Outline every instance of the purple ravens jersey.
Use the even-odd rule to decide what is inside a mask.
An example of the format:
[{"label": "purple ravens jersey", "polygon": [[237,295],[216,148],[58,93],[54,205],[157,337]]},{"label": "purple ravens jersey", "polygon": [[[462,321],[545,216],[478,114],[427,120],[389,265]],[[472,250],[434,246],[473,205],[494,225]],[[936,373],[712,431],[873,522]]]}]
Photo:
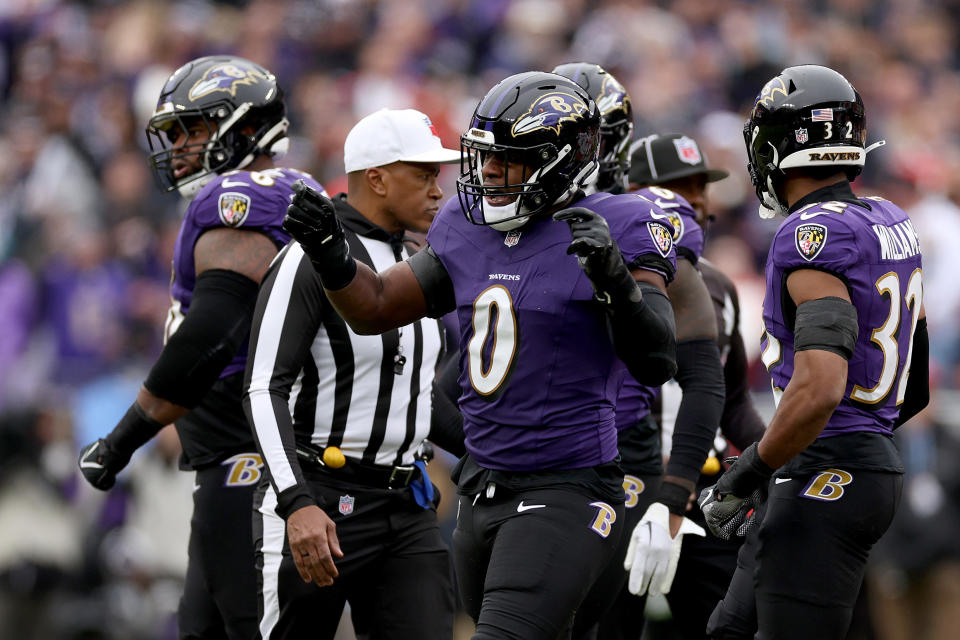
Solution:
[{"label": "purple ravens jersey", "polygon": [[820,202],[803,207],[792,213],[779,228],[769,252],[766,269],[766,289],[763,310],[764,330],[761,357],[770,373],[777,401],[791,379],[794,364],[793,303],[786,291],[786,279],[790,272],[799,269],[817,269],[833,274],[845,282],[858,315],[859,337],[849,364],[845,396],[820,434],[821,438],[857,432],[875,432],[889,434],[904,397],[909,371],[913,338],[922,303],[921,255],[918,236],[907,214],[891,202],[878,198],[863,198],[861,205],[850,201]]},{"label": "purple ravens jersey", "polygon": [[[594,290],[575,257],[565,253],[571,241],[569,225],[546,218],[534,221],[524,228],[505,233],[467,222],[456,199],[450,201],[441,209],[426,238],[450,276],[455,294],[460,346],[460,408],[463,414],[467,450],[480,466],[490,469],[518,471],[590,467],[613,460],[617,454],[614,403],[627,369],[615,356],[604,310],[594,298]],[[656,271],[670,281],[675,265],[672,226],[650,216],[651,205],[635,196],[595,193],[574,203],[604,216],[628,266]]]},{"label": "purple ravens jersey", "polygon": [[[634,195],[647,199],[656,206],[650,213],[653,218],[669,222],[673,230],[673,237],[678,257],[686,258],[695,266],[701,257],[704,245],[704,232],[696,221],[696,212],[685,198],[670,190],[654,186],[633,192]],[[660,387],[651,387],[642,385],[631,376],[627,376],[617,399],[616,412],[616,423],[619,431],[634,425],[649,413],[654,402],[660,393]]]},{"label": "purple ravens jersey", "polygon": [[[204,187],[190,203],[181,226],[174,251],[171,291],[172,305],[167,317],[164,338],[165,342],[177,330],[189,308],[196,279],[194,256],[194,247],[199,237],[207,230],[222,227],[258,231],[265,234],[280,248],[289,241],[289,235],[281,228],[294,181],[302,179],[310,186],[322,192],[322,188],[309,174],[286,168],[273,168],[258,172],[235,170],[216,177]],[[221,378],[244,370],[248,344],[244,341],[233,359],[220,374]]]}]

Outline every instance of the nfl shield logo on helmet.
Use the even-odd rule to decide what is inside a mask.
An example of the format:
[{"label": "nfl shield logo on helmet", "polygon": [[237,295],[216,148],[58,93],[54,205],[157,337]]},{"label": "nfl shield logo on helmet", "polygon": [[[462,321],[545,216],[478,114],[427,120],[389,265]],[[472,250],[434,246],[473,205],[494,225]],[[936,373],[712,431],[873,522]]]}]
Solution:
[{"label": "nfl shield logo on helmet", "polygon": [[658,251],[663,257],[667,257],[673,245],[673,238],[674,228],[667,229],[667,226],[659,222],[647,222],[647,227],[650,234]]},{"label": "nfl shield logo on helmet", "polygon": [[219,195],[218,206],[219,216],[224,225],[231,227],[238,227],[242,225],[248,216],[251,202],[250,197],[242,193],[230,192],[226,192]]},{"label": "nfl shield logo on helmet", "polygon": [[825,244],[827,237],[827,228],[820,224],[810,223],[797,226],[795,235],[796,247],[801,256],[808,261],[813,260],[821,251]]},{"label": "nfl shield logo on helmet", "polygon": [[795,131],[795,139],[798,144],[802,144],[807,142],[809,138],[808,131],[806,128],[800,128]]},{"label": "nfl shield logo on helmet", "polygon": [[354,509],[355,502],[355,498],[348,495],[340,496],[338,508],[340,513],[344,515],[349,515],[353,513]]},{"label": "nfl shield logo on helmet", "polygon": [[683,162],[692,165],[699,165],[702,161],[702,157],[696,141],[686,136],[681,137],[673,140],[679,159]]}]

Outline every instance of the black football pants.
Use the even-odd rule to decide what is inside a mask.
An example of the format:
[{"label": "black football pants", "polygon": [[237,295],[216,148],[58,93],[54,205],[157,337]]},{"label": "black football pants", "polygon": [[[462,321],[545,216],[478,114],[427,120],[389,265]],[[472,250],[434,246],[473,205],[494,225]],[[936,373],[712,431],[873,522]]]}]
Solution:
[{"label": "black football pants", "polygon": [[592,584],[609,562],[623,532],[623,505],[604,502],[600,497],[568,488],[539,488],[513,492],[497,485],[491,497],[485,491],[477,496],[459,496],[457,527],[453,535],[454,563],[466,612],[478,623],[474,640],[552,640],[569,636],[574,613]]},{"label": "black football pants", "polygon": [[184,590],[178,612],[179,637],[183,640],[250,640],[257,631],[257,575],[255,570],[251,515],[254,492],[262,474],[262,460],[256,452],[234,455],[220,464],[197,471],[189,547],[189,558]]},{"label": "black football pants", "polygon": [[877,471],[832,469],[772,479],[761,526],[748,536],[739,553],[738,566],[724,599],[717,605],[708,624],[708,638],[719,640],[737,639],[778,640],[843,640],[848,630],[870,549],[889,527],[900,498],[902,475]]}]

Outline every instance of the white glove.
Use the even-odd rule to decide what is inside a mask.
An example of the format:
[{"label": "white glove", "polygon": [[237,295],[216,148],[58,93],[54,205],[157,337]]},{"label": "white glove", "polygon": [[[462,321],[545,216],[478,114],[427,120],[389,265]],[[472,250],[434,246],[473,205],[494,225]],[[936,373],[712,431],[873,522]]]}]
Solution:
[{"label": "white glove", "polygon": [[689,519],[684,518],[676,537],[671,539],[669,532],[669,510],[663,503],[653,503],[648,508],[641,520],[633,530],[624,562],[624,569],[629,572],[628,590],[635,595],[669,593],[677,566],[684,534],[705,536],[704,529]]}]

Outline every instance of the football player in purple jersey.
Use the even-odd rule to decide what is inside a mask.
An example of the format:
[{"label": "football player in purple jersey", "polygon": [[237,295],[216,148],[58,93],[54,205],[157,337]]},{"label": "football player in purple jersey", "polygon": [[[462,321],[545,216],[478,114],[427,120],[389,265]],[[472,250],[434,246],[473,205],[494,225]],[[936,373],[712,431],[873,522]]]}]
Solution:
[{"label": "football player in purple jersey", "polygon": [[553,639],[568,632],[577,606],[613,554],[622,531],[623,500],[622,473],[617,464],[615,400],[626,371],[649,384],[660,384],[676,372],[673,313],[664,291],[676,268],[672,226],[649,215],[652,204],[633,196],[598,193],[585,197],[582,190],[597,170],[600,118],[596,103],[576,83],[555,74],[528,71],[502,80],[482,98],[461,141],[462,167],[457,200],[448,202],[437,215],[427,236],[428,247],[406,261],[377,274],[352,259],[330,201],[308,188],[298,187],[285,224],[312,259],[331,301],[357,332],[373,333],[456,310],[460,345],[460,408],[463,414],[467,453],[454,471],[459,493],[458,522],[452,542],[463,604],[477,623],[475,638]]},{"label": "football player in purple jersey", "polygon": [[152,152],[151,163],[161,186],[191,199],[175,245],[171,291],[172,305],[166,322],[165,345],[127,413],[108,435],[83,447],[78,464],[84,476],[96,489],[109,490],[136,450],[150,440],[164,425],[175,423],[183,448],[182,467],[197,471],[186,583],[178,614],[180,638],[250,639],[257,633],[257,589],[252,532],[253,493],[262,475],[262,463],[242,407],[242,384],[250,327],[260,281],[275,255],[290,239],[282,224],[293,181],[302,180],[323,191],[307,173],[275,166],[273,159],[286,151],[288,122],[282,92],[273,74],[255,63],[233,56],[212,56],[194,59],[175,71],[165,83],[147,129]]},{"label": "football player in purple jersey", "polygon": [[[642,596],[648,591],[662,593],[669,590],[679,551],[685,532],[702,533],[701,528],[684,519],[702,465],[711,446],[723,407],[723,378],[712,299],[696,267],[703,247],[703,233],[695,218],[696,213],[681,195],[655,187],[632,194],[650,204],[650,216],[670,224],[678,258],[676,278],[666,288],[676,317],[678,348],[676,378],[686,390],[674,434],[678,461],[668,465],[665,476],[662,463],[659,428],[650,415],[651,404],[660,386],[645,386],[632,377],[625,380],[616,400],[616,424],[625,498],[625,531],[632,533],[621,538],[617,552],[577,612],[573,637],[589,637],[627,584],[628,574],[624,569],[625,558],[629,555],[631,590]],[[578,62],[558,66],[553,71],[578,83],[596,102],[601,113],[601,165],[595,189],[622,193],[627,184],[632,126],[632,114],[629,95],[615,77],[596,64]],[[629,617],[626,627],[641,627],[643,604],[635,599],[616,618]]]},{"label": "football player in purple jersey", "polygon": [[[741,450],[763,437],[765,426],[750,398],[747,376],[748,362],[740,329],[740,306],[735,284],[702,256],[696,264],[713,302],[718,335],[717,342],[723,363],[725,397],[718,429],[725,439]],[[723,596],[736,568],[736,558],[742,538],[722,540],[711,534],[701,536],[684,536],[675,575],[666,596],[674,614],[670,625],[681,638],[695,640],[702,639],[707,621],[716,604]],[[646,189],[655,195],[659,189],[683,197],[693,210],[696,224],[706,233],[710,221],[707,184],[729,176],[727,171],[709,168],[696,140],[683,134],[650,135],[631,145],[630,190]],[[658,421],[665,435],[675,430],[672,423],[679,422],[679,407],[689,399],[685,389],[675,390],[679,385],[669,384],[664,386],[660,399],[661,412]],[[606,625],[614,623],[627,630],[627,621],[634,621],[630,633],[634,634],[637,627],[634,601],[630,595],[621,599],[614,621],[608,616],[601,628],[601,637],[605,637]],[[713,484],[721,467],[715,457],[714,466],[706,465],[697,483],[698,490]],[[699,509],[691,508],[686,515],[699,525],[706,527]],[[716,449],[718,456],[728,448],[723,439]],[[681,216],[682,234],[689,235],[685,219]],[[643,565],[636,565],[642,577]],[[678,247],[689,244],[680,239]]]},{"label": "football player in purple jersey", "polygon": [[897,205],[878,197],[856,197],[849,182],[862,170],[867,153],[881,142],[865,148],[866,124],[863,100],[843,75],[823,66],[805,65],[787,68],[762,87],[744,129],[750,172],[765,217],[785,216],[774,238],[767,258],[762,359],[770,372],[777,408],[762,439],[747,448],[717,483],[700,494],[700,504],[709,527],[720,538],[748,534],[739,554],[738,567],[725,596],[713,612],[707,628],[709,638],[843,639],[846,635],[870,550],[888,528],[899,501],[903,469],[891,432],[928,404],[928,346],[922,288],[922,263],[919,239],[909,218]]}]

